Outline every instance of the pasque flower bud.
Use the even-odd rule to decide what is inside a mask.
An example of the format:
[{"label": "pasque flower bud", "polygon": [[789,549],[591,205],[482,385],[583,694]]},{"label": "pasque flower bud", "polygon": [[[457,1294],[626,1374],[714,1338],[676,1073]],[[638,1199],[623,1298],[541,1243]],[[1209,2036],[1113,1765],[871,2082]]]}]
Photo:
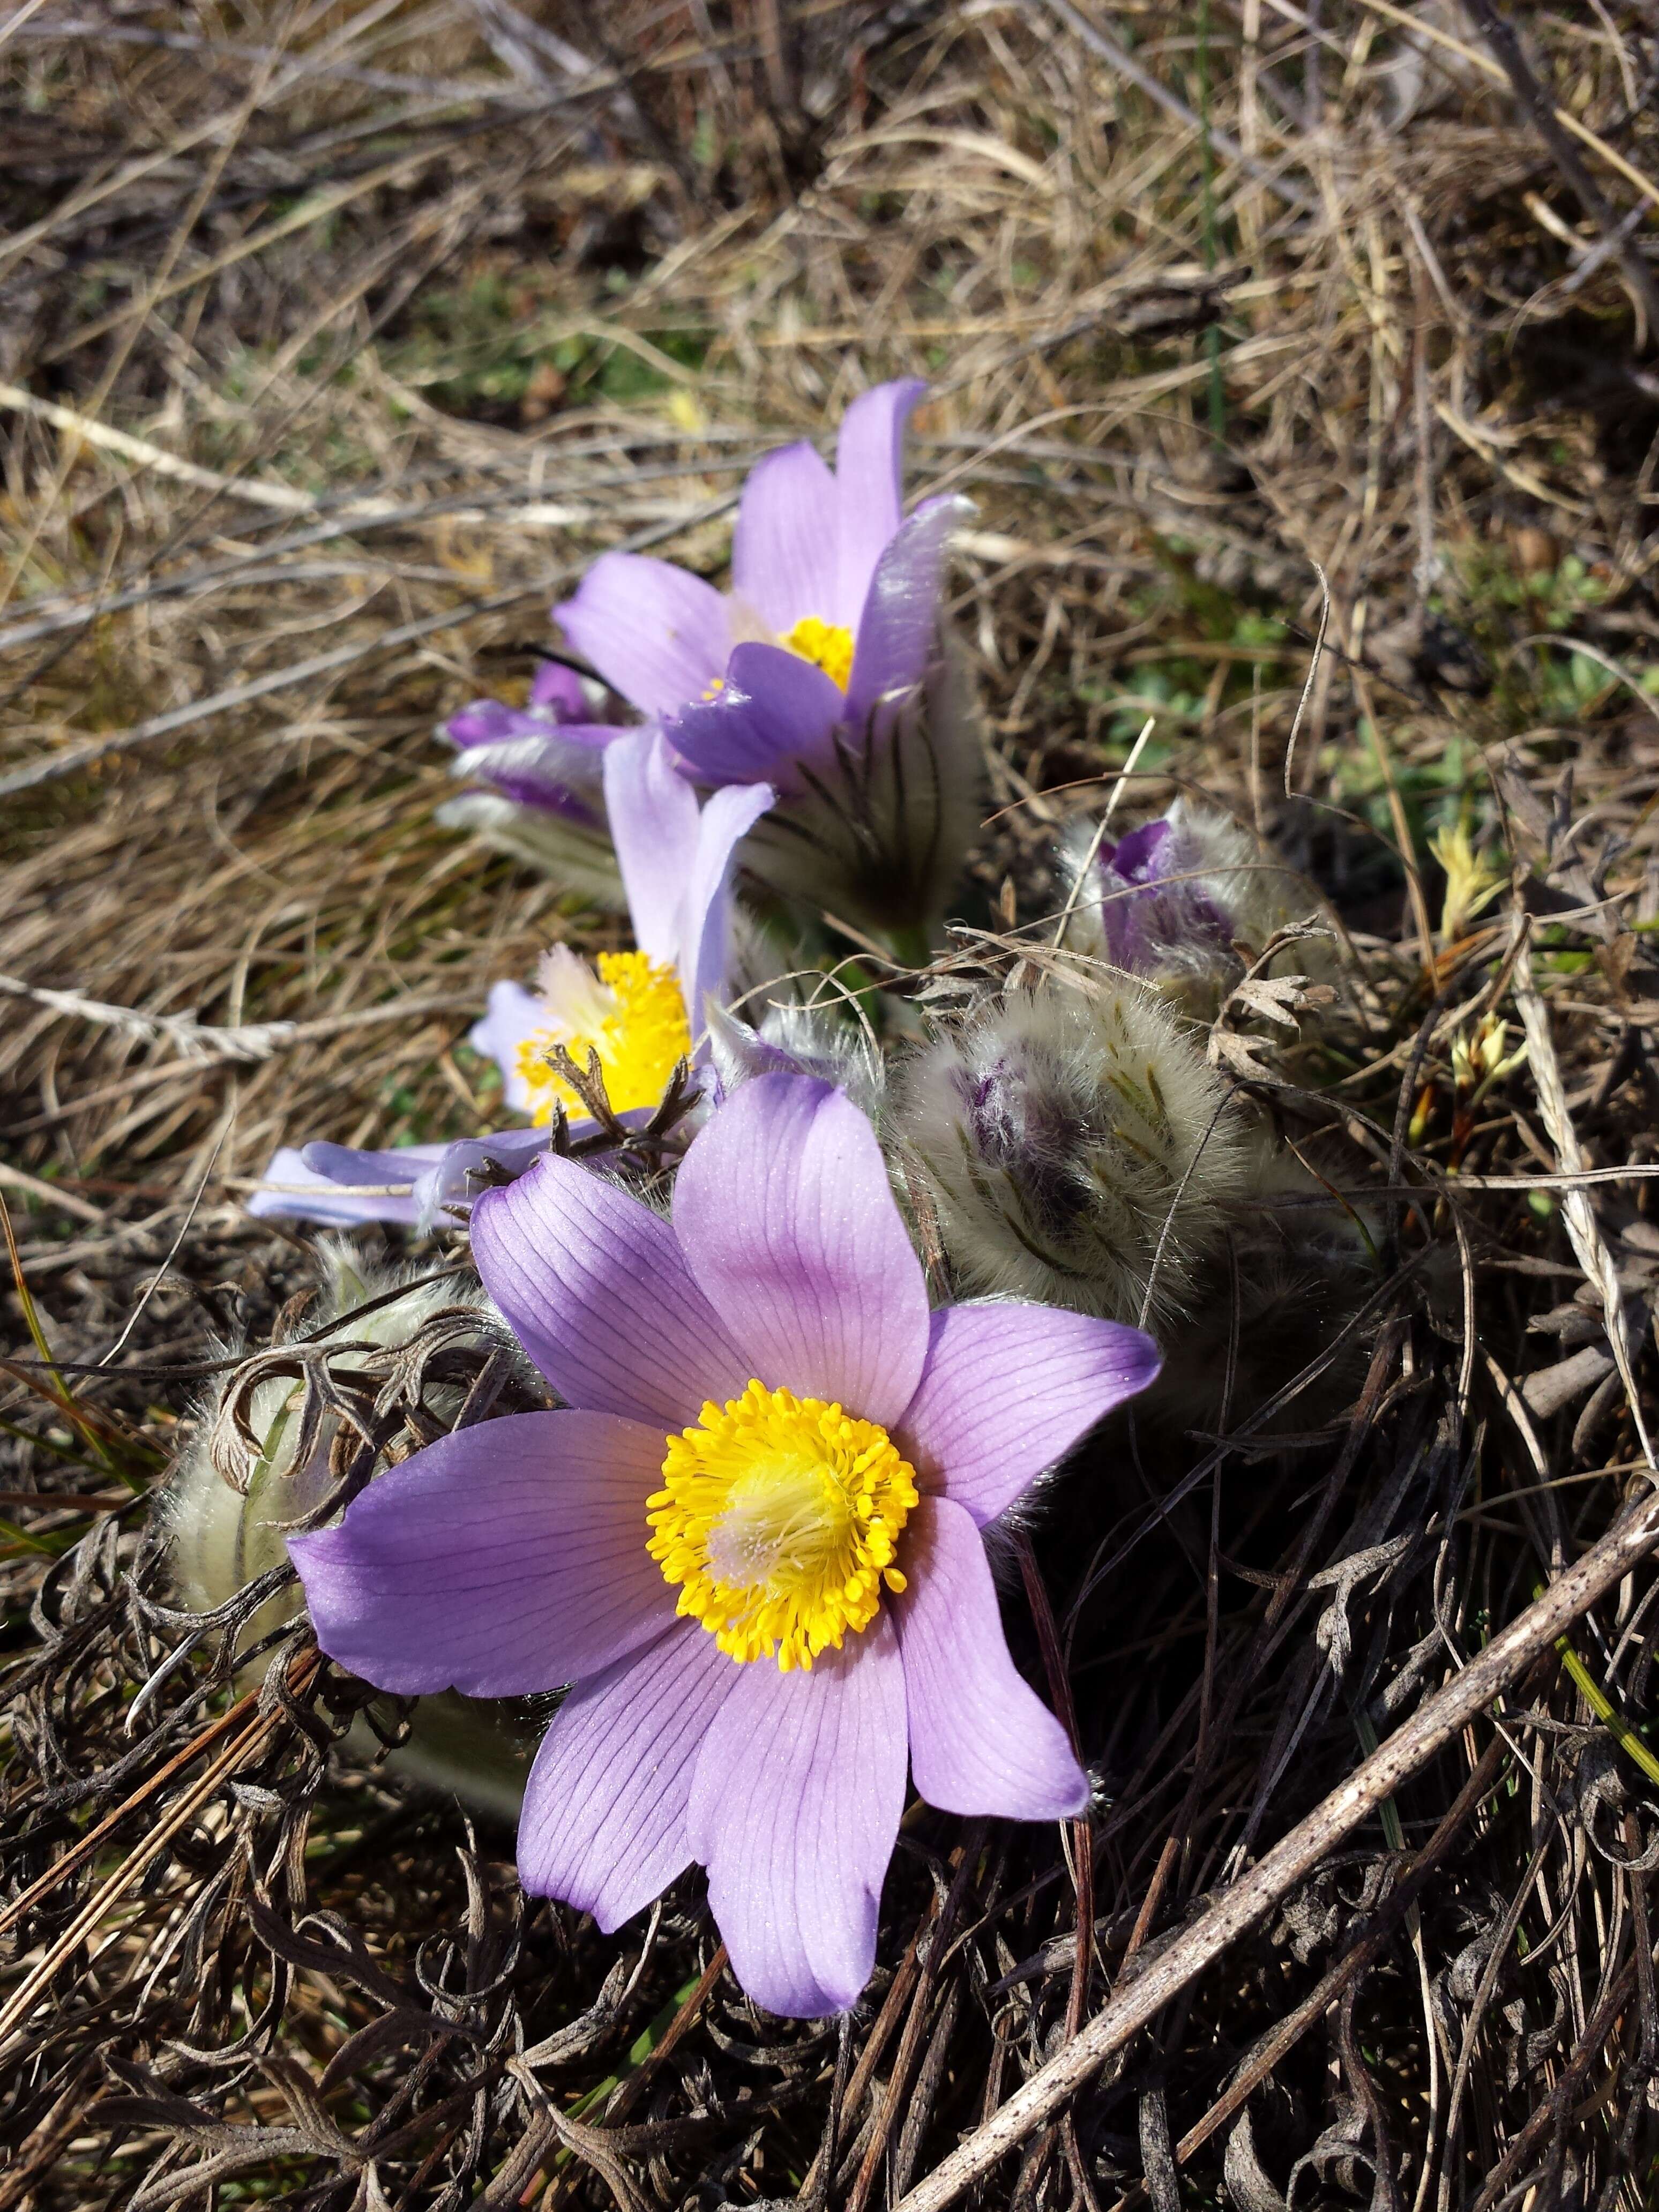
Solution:
[{"label": "pasque flower bud", "polygon": [[[1072,823],[1062,836],[1059,873],[1065,945],[1147,979],[1207,1016],[1212,1015],[1250,960],[1285,926],[1318,914],[1319,900],[1304,879],[1225,815],[1178,798],[1165,813],[1113,842],[1086,818]],[[1320,939],[1300,939],[1294,963],[1301,970],[1319,959]]]},{"label": "pasque flower bud", "polygon": [[932,1198],[945,1251],[965,1288],[1013,1295],[1137,1323],[1189,1310],[1202,1263],[1220,1241],[1225,1210],[1249,1187],[1252,1146],[1247,1117],[1178,1017],[1152,991],[1134,983],[1077,976],[1008,991],[921,1052],[901,1077],[893,1127],[896,1143]]},{"label": "pasque flower bud", "polygon": [[[235,1370],[204,1405],[162,1500],[174,1592],[187,1611],[214,1613],[287,1559],[286,1532],[321,1507],[334,1486],[330,1455],[342,1424],[337,1413],[307,1413],[307,1382],[289,1369],[259,1378]],[[475,1314],[492,1350],[508,1341],[478,1286],[421,1280],[422,1269],[371,1265],[347,1238],[321,1243],[322,1293],[303,1316],[304,1336],[334,1321],[338,1345],[386,1353],[411,1346],[425,1325],[441,1313]],[[387,1760],[392,1769],[432,1787],[459,1794],[480,1811],[515,1817],[529,1764],[506,1709],[447,1692],[417,1705],[408,1738]],[[237,1628],[238,1656],[301,1616],[305,1599],[296,1581],[270,1595]],[[427,1404],[453,1417],[459,1409],[459,1394],[451,1384],[427,1390]],[[376,1735],[360,1721],[348,1742],[369,1756],[380,1748]],[[226,1438],[237,1426],[252,1431],[258,1445],[252,1455]],[[257,1682],[264,1661],[256,1656],[241,1670],[240,1687]],[[407,1283],[404,1295],[374,1304]]]}]

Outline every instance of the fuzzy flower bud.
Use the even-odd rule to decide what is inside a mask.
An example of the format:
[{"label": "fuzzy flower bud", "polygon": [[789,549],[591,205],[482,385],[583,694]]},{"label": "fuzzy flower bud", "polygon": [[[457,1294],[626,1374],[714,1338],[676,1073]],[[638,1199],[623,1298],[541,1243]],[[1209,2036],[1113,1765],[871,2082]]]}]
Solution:
[{"label": "fuzzy flower bud", "polygon": [[1249,1121],[1178,1019],[1153,993],[1134,985],[1073,988],[1050,980],[1035,990],[1016,990],[939,1040],[911,1063],[902,1079],[894,1123],[900,1148],[933,1200],[945,1249],[964,1285],[1133,1322],[1187,1312],[1196,1297],[1200,1269],[1222,1237],[1225,1211],[1249,1186],[1252,1149]]},{"label": "fuzzy flower bud", "polygon": [[[174,1592],[186,1610],[207,1615],[230,1606],[242,1590],[287,1562],[287,1531],[322,1508],[335,1486],[330,1458],[342,1425],[337,1412],[307,1407],[307,1382],[280,1353],[297,1335],[280,1338],[270,1354],[232,1372],[203,1407],[162,1500]],[[493,1350],[506,1340],[483,1291],[447,1280],[422,1283],[419,1269],[373,1267],[345,1237],[321,1243],[322,1295],[304,1315],[304,1338],[335,1321],[338,1344],[368,1353],[405,1351],[437,1316],[450,1312],[464,1329],[471,1313]],[[388,1760],[391,1768],[430,1787],[458,1793],[482,1812],[515,1817],[528,1765],[503,1710],[447,1693],[421,1701],[408,1740]],[[305,1597],[292,1581],[276,1590],[235,1626],[239,1657],[301,1616]],[[427,1404],[452,1418],[459,1409],[459,1393],[449,1384],[427,1390]],[[354,1748],[371,1757],[380,1746],[376,1735],[360,1721],[349,1739]],[[263,1656],[242,1668],[240,1687],[252,1687],[264,1669]],[[404,1294],[353,1319],[403,1283],[410,1284]],[[241,1439],[250,1432],[258,1444],[250,1466]]]},{"label": "fuzzy flower bud", "polygon": [[1362,1378],[1373,1334],[1361,1317],[1380,1280],[1376,1252],[1380,1225],[1364,1212],[1328,1199],[1329,1186],[1279,1146],[1265,1123],[1257,1127],[1249,1170],[1251,1204],[1228,1218],[1223,1243],[1203,1272],[1193,1312],[1167,1344],[1164,1370],[1146,1412],[1185,1432],[1220,1433],[1247,1421],[1257,1439],[1318,1428],[1351,1402]]},{"label": "fuzzy flower bud", "polygon": [[[1064,941],[1069,947],[1146,978],[1211,1015],[1253,958],[1280,929],[1317,912],[1317,896],[1301,878],[1225,815],[1178,798],[1164,816],[1140,825],[1114,843],[1087,819],[1069,824],[1060,842],[1060,894],[1066,921]],[[1296,963],[1305,969],[1322,943],[1316,938],[1298,944]]]}]

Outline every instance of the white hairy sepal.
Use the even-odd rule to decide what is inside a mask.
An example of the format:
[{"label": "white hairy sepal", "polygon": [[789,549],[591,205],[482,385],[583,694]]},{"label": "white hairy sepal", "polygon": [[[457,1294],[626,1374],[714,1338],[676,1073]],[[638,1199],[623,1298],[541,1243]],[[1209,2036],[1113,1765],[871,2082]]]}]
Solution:
[{"label": "white hairy sepal", "polygon": [[878,699],[865,728],[839,733],[832,753],[800,767],[801,782],[752,828],[742,848],[744,865],[781,897],[812,913],[853,921],[884,934],[906,933],[939,921],[953,894],[980,823],[985,759],[979,711],[967,662],[955,640],[942,633],[921,684]]},{"label": "white hairy sepal", "polygon": [[1191,1310],[1203,1263],[1219,1244],[1229,1209],[1248,1193],[1257,1161],[1249,1119],[1222,1077],[1206,1065],[1198,1036],[1152,992],[1133,982],[1078,978],[1078,987],[1055,977],[1012,993],[938,1040],[903,1071],[893,1127],[897,1146],[925,1181],[946,1255],[964,1289],[1055,1304],[1136,1324],[1158,1322]]},{"label": "white hairy sepal", "polygon": [[[485,843],[521,860],[550,878],[558,888],[580,895],[611,911],[626,912],[626,899],[615,854],[608,836],[556,813],[520,805],[495,793],[469,792],[443,803],[434,811],[441,826],[470,831]],[[466,758],[464,753],[457,764],[458,772]]]},{"label": "white hairy sepal", "polygon": [[[756,1076],[776,1073],[800,1074],[836,1084],[872,1121],[878,1118],[884,1099],[885,1066],[878,1047],[854,1022],[827,1009],[805,1006],[781,990],[761,1005],[759,1021],[751,1023],[711,1002],[707,1008],[709,1058],[722,1098]],[[749,1012],[757,1012],[757,1001],[750,1000]]]}]

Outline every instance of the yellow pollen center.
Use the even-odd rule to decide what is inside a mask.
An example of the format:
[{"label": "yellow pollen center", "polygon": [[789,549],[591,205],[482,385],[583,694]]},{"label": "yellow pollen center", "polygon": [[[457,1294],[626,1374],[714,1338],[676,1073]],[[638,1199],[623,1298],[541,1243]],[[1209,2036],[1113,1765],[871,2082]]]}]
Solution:
[{"label": "yellow pollen center", "polygon": [[854,641],[852,630],[844,626],[830,624],[815,617],[805,617],[796,623],[780,641],[789,650],[823,671],[843,692],[847,690],[854,658]]},{"label": "yellow pollen center", "polygon": [[648,1549],[670,1583],[681,1586],[677,1612],[701,1621],[723,1652],[740,1662],[775,1655],[780,1670],[809,1669],[819,1652],[868,1627],[879,1609],[881,1589],[902,1591],[905,1579],[893,1565],[898,1535],[918,1498],[915,1474],[881,1426],[846,1414],[842,1407],[750,1381],[740,1399],[704,1404],[698,1423],[666,1440],[663,1489],[647,1499]]},{"label": "yellow pollen center", "polygon": [[677,1064],[690,1054],[692,1042],[681,988],[673,970],[634,951],[599,955],[596,1002],[606,1010],[592,1029],[568,1032],[554,1025],[527,1038],[519,1048],[515,1066],[531,1094],[528,1109],[535,1123],[551,1123],[557,1103],[580,1115],[588,1110],[577,1094],[548,1061],[552,1046],[562,1043],[578,1066],[586,1069],[590,1052],[597,1051],[609,1103],[617,1114],[659,1104]]}]

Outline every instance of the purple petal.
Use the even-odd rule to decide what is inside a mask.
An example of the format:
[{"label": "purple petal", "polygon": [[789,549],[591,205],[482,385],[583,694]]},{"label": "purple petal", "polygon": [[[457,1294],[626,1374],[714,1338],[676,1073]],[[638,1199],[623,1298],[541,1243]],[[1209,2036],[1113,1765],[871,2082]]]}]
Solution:
[{"label": "purple petal", "polygon": [[444,733],[455,746],[464,750],[482,744],[493,744],[529,734],[544,734],[544,726],[531,714],[490,697],[472,702],[453,715],[444,726]]},{"label": "purple petal", "polygon": [[1147,1386],[1158,1373],[1162,1357],[1149,1336],[1122,1324],[1036,1304],[997,1303],[955,1306],[933,1314],[927,1364],[915,1395],[897,1425],[897,1440],[926,1485],[940,1490],[982,1524],[1001,1514],[1106,1413]]},{"label": "purple petal", "polygon": [[319,1644],[330,1657],[380,1688],[404,1696],[455,1687],[475,1698],[532,1694],[605,1667],[662,1632],[674,1619],[674,1595],[646,1549],[646,1500],[660,1480],[664,1445],[659,1431],[606,1415],[565,1412],[515,1414],[456,1431],[416,1452],[362,1492],[338,1527],[290,1540]]},{"label": "purple petal", "polygon": [[1127,833],[1115,846],[1103,848],[1100,865],[1109,868],[1127,883],[1146,883],[1163,872],[1158,865],[1159,858],[1171,835],[1171,825],[1160,817]]},{"label": "purple petal", "polygon": [[836,611],[833,619],[849,627],[857,626],[881,555],[901,526],[903,438],[908,418],[927,388],[921,380],[909,379],[884,383],[853,401],[843,416],[839,435],[836,473],[838,523]]},{"label": "purple petal", "polygon": [[890,1425],[909,1404],[921,1375],[928,1343],[928,1312],[922,1273],[896,1206],[873,1128],[842,1091],[811,1078],[772,1073],[747,1083],[721,1107],[693,1141],[675,1179],[673,1224],[693,1276],[750,1363],[744,1371],[768,1385],[840,1403],[854,1416]]},{"label": "purple petal", "polygon": [[672,720],[670,732],[675,747],[699,780],[708,783],[791,783],[790,764],[799,759],[811,761],[825,755],[845,702],[835,681],[815,665],[781,647],[750,643],[738,646],[732,654],[723,689],[712,699],[690,704]]},{"label": "purple petal", "polygon": [[350,1187],[401,1183],[412,1189],[425,1174],[442,1161],[450,1146],[438,1144],[410,1145],[377,1150],[348,1147],[319,1139],[307,1145],[299,1156],[307,1169],[336,1184]]},{"label": "purple petal", "polygon": [[681,984],[694,1037],[704,1033],[706,1000],[723,997],[728,948],[729,881],[732,856],[738,842],[776,800],[770,785],[729,785],[714,792],[701,811],[692,866],[684,886],[678,954]]},{"label": "purple petal", "polygon": [[519,1880],[528,1894],[552,1896],[592,1914],[607,1934],[655,1899],[691,1860],[685,1818],[695,1765],[710,1723],[739,1678],[739,1670],[700,1626],[685,1621],[604,1673],[576,1685],[560,1707],[537,1754],[526,1788],[518,1841]]},{"label": "purple petal", "polygon": [[573,599],[553,609],[567,639],[616,692],[647,714],[665,714],[699,696],[724,670],[731,643],[726,602],[712,585],[667,562],[635,555],[607,552],[591,568]]},{"label": "purple petal", "polygon": [[660,729],[653,726],[629,733],[608,749],[604,764],[606,811],[628,901],[636,945],[651,960],[665,966],[673,966],[679,956],[678,918],[698,840],[699,816],[696,797],[690,783],[676,771]]},{"label": "purple petal", "polygon": [[494,1060],[502,1077],[504,1102],[520,1112],[530,1111],[532,1095],[518,1066],[519,1048],[549,1026],[549,1015],[540,999],[514,981],[500,981],[491,986],[485,1014],[470,1030],[468,1042],[474,1050]]},{"label": "purple petal", "polygon": [[882,696],[920,684],[933,652],[940,620],[946,559],[951,538],[975,511],[971,501],[959,496],[945,496],[926,501],[895,535],[878,562],[859,624],[846,704],[848,720],[862,722]]},{"label": "purple petal", "polygon": [[438,1162],[416,1184],[415,1194],[422,1206],[422,1225],[428,1226],[441,1209],[472,1205],[481,1188],[503,1176],[521,1176],[547,1148],[552,1133],[547,1126],[500,1130],[471,1139],[457,1139],[444,1148]]},{"label": "purple petal", "polygon": [[512,1187],[486,1193],[473,1208],[471,1227],[473,1262],[525,1350],[561,1395],[572,1404],[654,1424],[659,1433],[690,1425],[706,1400],[726,1401],[739,1396],[753,1373],[690,1274],[671,1224],[636,1199],[577,1163],[550,1155]]},{"label": "purple petal", "polygon": [[1091,1791],[1060,1724],[1017,1672],[1009,1656],[982,1538],[968,1513],[945,1498],[924,1498],[908,1519],[901,1543],[907,1588],[892,1603],[904,1674],[911,1762],[916,1789],[930,1805],[956,1813],[1042,1821],[1075,1815],[1085,1808]]},{"label": "purple petal", "polygon": [[848,2009],[863,1990],[873,1964],[879,1896],[905,1799],[906,1741],[903,1676],[892,1626],[884,1613],[864,1633],[820,1656],[810,1672],[781,1673],[765,1662],[749,1662],[710,1727],[693,1779],[687,1827],[694,1855],[709,1867],[709,1902],[740,1984],[761,2006],[785,2016],[815,2017]]},{"label": "purple petal", "polygon": [[453,766],[455,775],[489,784],[523,804],[574,812],[586,821],[597,821],[604,755],[617,732],[572,725],[556,732],[532,730],[464,747]]},{"label": "purple petal", "polygon": [[799,443],[768,455],[751,471],[744,487],[732,541],[732,568],[734,592],[781,636],[805,617],[849,623],[857,617],[836,611],[837,574],[836,535],[837,485],[827,465],[810,444]]},{"label": "purple petal", "polygon": [[556,721],[574,724],[587,721],[592,710],[580,678],[575,671],[556,660],[539,661],[528,695],[532,706],[550,710]]},{"label": "purple petal", "polygon": [[[246,1211],[253,1217],[297,1219],[332,1225],[354,1225],[373,1221],[413,1227],[417,1224],[421,1206],[413,1194],[414,1178],[405,1160],[396,1176],[359,1176],[357,1182],[386,1183],[401,1178],[406,1188],[401,1195],[356,1194],[336,1179],[308,1165],[301,1151],[283,1146],[276,1152],[267,1166],[261,1184],[246,1197]],[[409,1147],[428,1155],[442,1152],[441,1147]]]}]

